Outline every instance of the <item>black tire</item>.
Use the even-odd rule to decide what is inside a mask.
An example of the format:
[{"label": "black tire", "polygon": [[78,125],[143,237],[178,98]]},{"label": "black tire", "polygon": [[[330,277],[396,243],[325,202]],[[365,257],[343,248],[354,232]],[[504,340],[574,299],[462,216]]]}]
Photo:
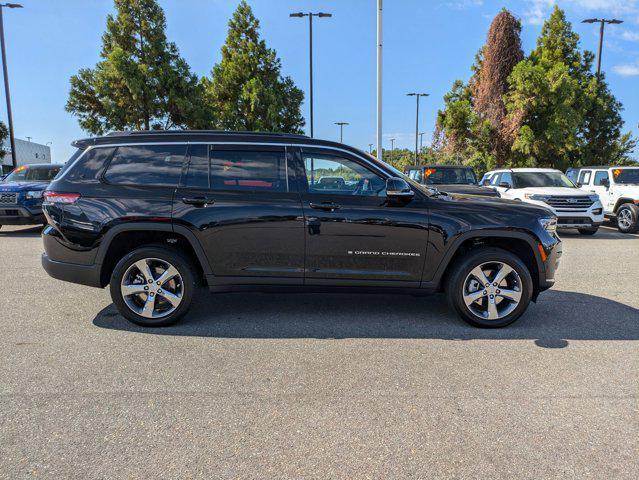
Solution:
[{"label": "black tire", "polygon": [[598,226],[597,228],[579,228],[578,231],[581,235],[584,235],[591,236],[596,234],[598,230]]},{"label": "black tire", "polygon": [[[445,289],[450,305],[464,321],[474,326],[482,328],[498,328],[507,326],[519,318],[526,310],[531,300],[533,291],[533,283],[531,275],[527,267],[519,257],[503,249],[491,247],[487,247],[470,251],[460,258],[450,267],[445,284]],[[521,281],[521,297],[516,307],[504,317],[494,320],[482,318],[471,311],[466,305],[463,299],[466,278],[475,267],[489,262],[500,262],[506,264],[515,270]]]},{"label": "black tire", "polygon": [[[110,281],[110,291],[113,302],[121,314],[133,323],[146,327],[156,327],[165,326],[175,323],[188,312],[196,286],[194,273],[195,269],[190,261],[186,257],[176,250],[159,246],[149,246],[136,249],[123,257],[114,268]],[[167,262],[175,268],[181,277],[182,281],[178,282],[181,287],[181,301],[174,311],[158,318],[148,318],[137,313],[125,302],[121,290],[121,283],[124,276],[133,264],[141,259],[156,259]],[[164,298],[158,293],[158,298],[162,298],[165,304]],[[135,299],[138,301],[140,297]]]},{"label": "black tire", "polygon": [[[625,233],[635,233],[639,228],[639,208],[637,205],[630,203],[625,203],[619,207],[616,213],[617,217],[617,227],[620,232]],[[620,217],[628,214],[629,220],[629,224],[625,224],[625,222],[620,222]]]}]

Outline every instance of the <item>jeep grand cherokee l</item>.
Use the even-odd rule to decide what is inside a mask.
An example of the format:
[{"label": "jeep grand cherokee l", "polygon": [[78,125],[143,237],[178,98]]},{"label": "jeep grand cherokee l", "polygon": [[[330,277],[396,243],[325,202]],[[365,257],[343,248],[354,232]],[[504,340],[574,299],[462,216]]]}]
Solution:
[{"label": "jeep grand cherokee l", "polygon": [[45,193],[44,210],[49,223],[43,234],[43,267],[55,278],[96,287],[110,286],[112,299],[123,316],[143,326],[168,325],[187,313],[198,284],[204,283],[213,292],[260,290],[421,293],[445,290],[454,309],[465,321],[480,327],[502,327],[516,320],[539,293],[552,285],[562,246],[555,233],[556,219],[546,208],[484,197],[445,194],[416,182],[364,152],[342,144],[295,135],[193,131],[123,132],[75,142],[78,151]]}]

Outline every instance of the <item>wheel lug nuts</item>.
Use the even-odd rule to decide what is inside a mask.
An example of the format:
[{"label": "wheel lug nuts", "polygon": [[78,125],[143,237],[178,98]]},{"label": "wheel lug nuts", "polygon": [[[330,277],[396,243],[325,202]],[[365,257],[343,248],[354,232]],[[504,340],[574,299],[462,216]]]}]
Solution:
[{"label": "wheel lug nuts", "polygon": [[487,295],[487,291],[485,289],[483,292],[483,295]]},{"label": "wheel lug nuts", "polygon": [[158,289],[157,292],[158,294],[162,294],[162,290],[160,289]]},{"label": "wheel lug nuts", "polygon": [[156,282],[159,287],[160,283],[159,280],[158,282]]},{"label": "wheel lug nuts", "polygon": [[148,291],[149,289],[148,285],[147,287],[146,285],[144,288],[145,291]]},{"label": "wheel lug nuts", "polygon": [[500,292],[500,290],[496,290],[496,294],[499,294]]},{"label": "wheel lug nuts", "polygon": [[493,283],[493,287],[494,285],[496,288],[497,284],[498,283]]},{"label": "wheel lug nuts", "polygon": [[153,283],[153,280],[149,279],[148,282],[149,284]]},{"label": "wheel lug nuts", "polygon": [[151,291],[149,295],[152,297],[154,296],[154,293],[152,292]]}]

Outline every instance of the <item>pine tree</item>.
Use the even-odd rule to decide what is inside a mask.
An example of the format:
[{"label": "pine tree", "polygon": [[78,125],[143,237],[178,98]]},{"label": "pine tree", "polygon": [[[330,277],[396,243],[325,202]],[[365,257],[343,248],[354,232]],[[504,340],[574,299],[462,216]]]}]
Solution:
[{"label": "pine tree", "polygon": [[303,98],[303,92],[297,88],[289,77],[281,77],[281,63],[273,49],[269,49],[259,35],[259,22],[246,2],[242,1],[230,19],[227,38],[222,50],[222,61],[213,67],[211,79],[204,79],[207,101],[216,114],[218,128],[230,130],[274,131],[278,132],[301,133],[304,122],[300,109]]},{"label": "pine tree", "polygon": [[116,14],[107,16],[107,27],[102,39],[101,61],[92,69],[82,69],[71,78],[71,89],[66,110],[79,117],[80,126],[90,133],[101,134],[109,130],[190,127],[194,128],[211,122],[211,112],[205,109],[202,102],[203,88],[180,55],[175,44],[167,41],[165,32],[166,24],[164,13],[155,0],[114,0]]}]

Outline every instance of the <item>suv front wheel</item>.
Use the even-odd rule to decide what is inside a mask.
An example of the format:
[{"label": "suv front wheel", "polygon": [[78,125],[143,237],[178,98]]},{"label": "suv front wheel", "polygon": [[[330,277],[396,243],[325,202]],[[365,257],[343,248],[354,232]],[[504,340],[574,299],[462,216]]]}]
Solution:
[{"label": "suv front wheel", "polygon": [[174,323],[188,312],[195,287],[193,268],[189,260],[175,250],[151,246],[136,249],[123,257],[115,267],[110,280],[110,290],[112,299],[121,314],[132,322],[145,327],[164,326]]},{"label": "suv front wheel", "polygon": [[495,328],[507,326],[519,318],[527,308],[532,298],[533,284],[529,270],[519,257],[505,250],[497,248],[481,248],[467,253],[454,264],[447,280],[446,291],[451,306],[466,322],[474,326],[488,328]]}]

